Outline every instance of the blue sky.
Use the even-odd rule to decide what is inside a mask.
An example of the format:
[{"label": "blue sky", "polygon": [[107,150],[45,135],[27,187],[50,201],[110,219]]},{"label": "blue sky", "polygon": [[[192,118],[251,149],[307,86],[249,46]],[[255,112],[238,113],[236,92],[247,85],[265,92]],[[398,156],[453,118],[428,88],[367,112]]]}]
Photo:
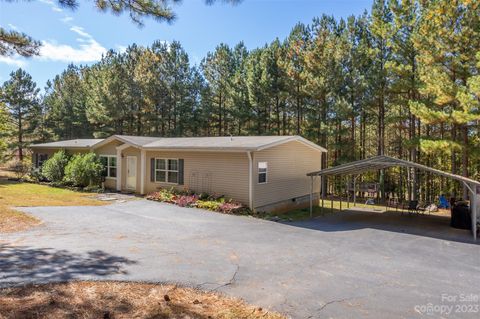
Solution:
[{"label": "blue sky", "polygon": [[243,40],[249,49],[264,45],[278,37],[282,39],[286,37],[294,25],[298,22],[310,23],[313,17],[324,14],[333,15],[337,18],[360,14],[371,6],[372,0],[246,0],[235,6],[219,3],[212,6],[206,6],[204,0],[184,0],[180,5],[173,7],[178,17],[172,24],[160,23],[150,20],[145,20],[145,26],[140,28],[130,21],[127,15],[119,16],[100,13],[94,8],[91,1],[80,0],[80,7],[75,11],[59,8],[53,0],[34,0],[30,2],[10,2],[0,1],[0,25],[7,29],[15,29],[28,34],[43,43],[41,56],[28,59],[17,57],[0,57],[0,84],[7,80],[10,72],[20,67],[28,71],[42,89],[47,80],[62,72],[69,63],[82,64],[91,64],[98,60],[105,51],[111,48],[121,50],[133,43],[146,46],[157,40],[169,41],[178,40],[187,51],[193,63],[199,63],[208,51],[212,51],[221,41],[232,46]]}]

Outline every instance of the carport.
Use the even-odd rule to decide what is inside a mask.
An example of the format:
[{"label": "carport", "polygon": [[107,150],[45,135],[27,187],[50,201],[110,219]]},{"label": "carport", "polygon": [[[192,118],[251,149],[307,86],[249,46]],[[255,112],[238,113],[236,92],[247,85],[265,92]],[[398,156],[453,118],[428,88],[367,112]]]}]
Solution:
[{"label": "carport", "polygon": [[480,182],[469,178],[435,169],[430,167],[409,161],[381,155],[336,166],[307,174],[311,179],[310,206],[310,215],[313,211],[313,192],[314,178],[318,176],[322,177],[322,178],[330,176],[354,176],[354,190],[355,186],[356,177],[366,172],[382,170],[392,167],[401,167],[422,170],[461,182],[469,190],[470,198],[470,204],[472,223],[472,231],[474,239],[476,239],[477,227],[477,216],[479,216],[478,211],[480,208]]}]

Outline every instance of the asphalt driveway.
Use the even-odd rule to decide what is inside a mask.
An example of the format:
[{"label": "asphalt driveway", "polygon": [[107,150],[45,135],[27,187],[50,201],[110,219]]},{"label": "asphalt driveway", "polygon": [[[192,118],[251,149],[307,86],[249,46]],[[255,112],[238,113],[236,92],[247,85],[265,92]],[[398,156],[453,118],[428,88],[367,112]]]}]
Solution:
[{"label": "asphalt driveway", "polygon": [[[399,318],[426,317],[429,310],[435,317],[458,318],[479,318],[478,301],[459,301],[462,295],[480,296],[480,246],[471,242],[466,231],[422,227],[421,220],[405,216],[370,215],[363,213],[347,212],[306,222],[283,224],[246,217],[232,216],[141,200],[95,207],[41,207],[23,209],[42,219],[46,223],[34,230],[0,237],[0,285],[59,280],[92,279],[136,280],[162,282],[176,282],[209,290],[215,290],[243,298],[254,304],[279,311],[296,318]],[[407,225],[398,225],[396,221],[408,220]]]}]

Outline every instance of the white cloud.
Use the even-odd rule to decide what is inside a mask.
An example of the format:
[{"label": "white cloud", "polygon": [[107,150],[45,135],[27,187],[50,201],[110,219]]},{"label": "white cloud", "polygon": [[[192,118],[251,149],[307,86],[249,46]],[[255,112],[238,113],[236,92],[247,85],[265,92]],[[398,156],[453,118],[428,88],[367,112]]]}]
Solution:
[{"label": "white cloud", "polygon": [[78,26],[74,26],[70,28],[70,30],[78,34],[83,37],[92,39],[92,36],[86,32],[85,32],[83,28]]},{"label": "white cloud", "polygon": [[56,5],[53,1],[54,0],[38,0],[41,2],[51,7],[53,11],[58,12],[63,12],[63,9],[62,9]]},{"label": "white cloud", "polygon": [[19,56],[8,57],[6,56],[0,56],[0,63],[2,63],[13,66],[20,67],[25,67],[26,65],[26,61],[24,60]]},{"label": "white cloud", "polygon": [[17,26],[10,23],[6,25],[9,25],[7,26],[16,31],[20,30],[19,29]]},{"label": "white cloud", "polygon": [[115,44],[116,51],[120,53],[124,53],[127,49],[127,46],[117,44],[116,46]]},{"label": "white cloud", "polygon": [[60,19],[63,23],[67,23],[73,21],[73,17],[69,16],[65,16],[65,17]]},{"label": "white cloud", "polygon": [[54,61],[69,62],[77,63],[98,61],[107,51],[104,47],[93,38],[89,33],[85,32],[83,28],[78,26],[74,26],[69,29],[81,36],[76,40],[79,44],[77,48],[69,45],[55,43],[57,42],[48,40],[42,41],[42,45],[38,59]]}]

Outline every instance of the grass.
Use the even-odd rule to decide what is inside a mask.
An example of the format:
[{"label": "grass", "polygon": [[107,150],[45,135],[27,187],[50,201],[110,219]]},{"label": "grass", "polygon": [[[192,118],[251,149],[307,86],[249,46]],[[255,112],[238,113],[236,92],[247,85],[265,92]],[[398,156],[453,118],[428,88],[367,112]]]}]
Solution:
[{"label": "grass", "polygon": [[34,226],[41,224],[40,220],[28,214],[18,211],[12,209],[4,205],[0,205],[0,233],[12,232],[19,231],[23,231],[28,229]]},{"label": "grass", "polygon": [[[294,210],[284,213],[266,213],[260,216],[261,217],[267,219],[275,219],[281,221],[296,221],[305,220],[311,218],[310,215],[309,208],[303,208]],[[347,209],[347,203],[334,200],[333,203],[329,200],[325,199],[323,207],[322,209],[321,201],[319,205],[313,206],[313,210],[312,217],[314,218],[326,215],[332,213],[337,213],[343,210]],[[357,201],[356,207],[361,208],[359,209],[366,208],[370,210],[375,210],[384,211],[386,206],[378,205],[366,205]],[[446,216],[450,216],[450,210],[441,209],[437,212],[432,212],[431,215]],[[388,210],[391,211],[395,211],[395,207],[389,207]],[[348,208],[353,209],[353,205],[351,202]],[[399,207],[398,211],[401,212],[402,211]],[[405,212],[407,210],[402,210]]]},{"label": "grass", "polygon": [[38,219],[28,214],[13,209],[11,208],[18,207],[45,206],[94,206],[105,205],[108,203],[90,198],[94,195],[90,193],[82,193],[69,190],[36,184],[12,181],[7,179],[3,173],[0,177],[0,232],[9,232],[22,231],[41,223]]},{"label": "grass", "polygon": [[241,300],[210,292],[204,292],[190,288],[185,288],[174,285],[100,281],[96,282],[86,281],[76,282],[36,285],[0,289],[0,318],[155,318],[195,318],[204,319],[211,318],[226,319],[243,318],[286,319],[282,315],[249,305]]},{"label": "grass", "polygon": [[52,187],[45,185],[4,180],[0,180],[0,199],[1,203],[8,206],[19,207],[44,206],[94,206],[105,205],[103,201],[96,200],[91,197],[95,194],[89,193],[77,192],[65,189]]}]

